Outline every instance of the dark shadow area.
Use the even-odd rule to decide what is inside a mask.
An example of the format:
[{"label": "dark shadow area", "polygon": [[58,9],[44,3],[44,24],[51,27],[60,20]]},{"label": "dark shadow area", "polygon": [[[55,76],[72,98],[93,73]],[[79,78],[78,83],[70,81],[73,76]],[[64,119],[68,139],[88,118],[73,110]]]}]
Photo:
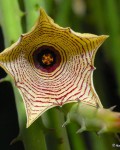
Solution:
[{"label": "dark shadow area", "polygon": [[[17,137],[18,133],[19,133],[19,129],[17,117],[17,113],[15,104],[14,95],[11,84],[8,82],[4,82],[0,83],[0,102],[1,100],[0,107],[0,119],[1,117],[0,122],[0,134],[1,138],[0,143],[0,149],[3,150],[24,150],[22,142],[18,142],[12,145],[10,145],[11,141],[16,137]],[[4,48],[4,42],[2,32],[0,27],[0,50],[1,52]],[[6,75],[5,71],[1,68],[0,69],[0,79],[6,76]]]}]

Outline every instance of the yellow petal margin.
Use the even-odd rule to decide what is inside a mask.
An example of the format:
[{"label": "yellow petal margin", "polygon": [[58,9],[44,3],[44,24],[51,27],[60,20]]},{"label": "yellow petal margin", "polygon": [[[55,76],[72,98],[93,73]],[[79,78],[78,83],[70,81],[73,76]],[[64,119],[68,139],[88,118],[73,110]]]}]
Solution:
[{"label": "yellow petal margin", "polygon": [[[53,22],[53,20],[47,15],[43,9],[40,9],[40,16],[36,24],[31,31],[25,34],[22,34],[18,41],[14,44],[0,53],[0,66],[7,71],[6,72],[12,76],[23,98],[25,106],[27,117],[27,128],[40,116],[46,111],[51,108],[57,106],[61,106],[67,103],[80,101],[86,104],[91,105],[95,107],[103,107],[97,95],[93,86],[93,79],[92,75],[94,70],[94,60],[95,54],[100,45],[103,43],[108,36],[104,35],[99,36],[91,34],[83,34],[75,32],[69,28],[63,28]],[[53,61],[50,66],[50,61]]]}]

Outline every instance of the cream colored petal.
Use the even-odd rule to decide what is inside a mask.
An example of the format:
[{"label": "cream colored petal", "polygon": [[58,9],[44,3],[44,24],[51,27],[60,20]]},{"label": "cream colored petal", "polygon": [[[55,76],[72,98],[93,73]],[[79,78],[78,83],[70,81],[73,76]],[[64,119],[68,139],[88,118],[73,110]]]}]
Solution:
[{"label": "cream colored petal", "polygon": [[[31,31],[25,34],[21,35],[20,39],[14,44],[10,47],[3,51],[0,55],[0,66],[4,68],[14,79],[17,86],[23,98],[26,110],[27,118],[27,127],[31,125],[34,121],[46,111],[51,108],[57,106],[61,106],[67,103],[74,102],[78,102],[78,100],[86,104],[91,105],[95,107],[103,107],[95,91],[93,83],[94,59],[96,52],[99,47],[104,41],[108,36],[104,35],[99,36],[91,34],[86,33],[86,34],[77,33],[72,30],[68,27],[69,28],[63,28],[56,24],[54,22],[45,12],[42,8],[40,11],[40,16],[37,22],[37,24],[33,27]],[[58,51],[61,57],[61,61],[59,66],[52,72],[48,73],[41,70],[36,67],[34,63],[33,56],[34,52],[42,46],[46,46],[53,47],[57,51]]]}]

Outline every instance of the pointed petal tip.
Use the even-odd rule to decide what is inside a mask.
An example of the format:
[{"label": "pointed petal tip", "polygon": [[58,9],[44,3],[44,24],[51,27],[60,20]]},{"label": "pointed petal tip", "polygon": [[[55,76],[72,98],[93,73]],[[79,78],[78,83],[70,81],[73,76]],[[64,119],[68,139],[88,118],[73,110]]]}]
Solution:
[{"label": "pointed petal tip", "polygon": [[[1,64],[2,57],[1,56],[1,52],[0,54],[0,64]],[[2,65],[0,65],[0,66],[1,66]]]},{"label": "pointed petal tip", "polygon": [[40,16],[39,20],[40,22],[44,20],[46,23],[46,21],[49,22],[54,22],[52,18],[49,16],[48,15],[44,9],[42,8],[40,8]]},{"label": "pointed petal tip", "polygon": [[26,128],[29,128],[30,124],[28,122],[26,125]]},{"label": "pointed petal tip", "polygon": [[32,117],[32,116],[27,113],[27,119],[26,128],[29,128],[30,126],[34,121]]},{"label": "pointed petal tip", "polygon": [[110,36],[108,35],[101,35],[101,37],[105,40]]},{"label": "pointed petal tip", "polygon": [[29,120],[28,119],[26,126],[26,128],[29,128],[33,122],[32,122]]},{"label": "pointed petal tip", "polygon": [[105,35],[107,39],[109,36],[109,35]]},{"label": "pointed petal tip", "polygon": [[98,39],[99,41],[100,46],[109,36],[110,35],[101,35],[97,36]]},{"label": "pointed petal tip", "polygon": [[43,8],[40,8],[40,17],[43,18],[47,17],[48,18],[49,17],[46,12]]},{"label": "pointed petal tip", "polygon": [[30,127],[41,115],[41,111],[35,114],[36,115],[28,114],[27,112],[27,121],[26,128]]},{"label": "pointed petal tip", "polygon": [[40,7],[40,14],[45,14],[43,13],[47,14],[46,13],[44,9]]}]

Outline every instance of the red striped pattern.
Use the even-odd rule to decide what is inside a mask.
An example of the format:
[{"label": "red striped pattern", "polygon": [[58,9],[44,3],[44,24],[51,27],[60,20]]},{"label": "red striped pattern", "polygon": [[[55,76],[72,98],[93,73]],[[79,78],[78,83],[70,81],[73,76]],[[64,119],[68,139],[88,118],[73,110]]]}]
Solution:
[{"label": "red striped pattern", "polygon": [[[64,104],[72,102],[76,102],[79,100],[84,103],[97,107],[98,106],[102,107],[101,103],[94,89],[93,85],[92,76],[94,69],[94,60],[95,54],[98,48],[108,36],[101,35],[103,36],[98,36],[90,34],[84,34],[76,33],[69,28],[64,28],[60,27],[53,22],[41,8],[41,14],[37,24],[32,31],[26,34],[22,35],[18,42],[13,45],[9,48],[4,51],[0,54],[0,65],[14,78],[16,85],[19,89],[24,101],[25,106],[27,115],[27,127],[35,120],[47,110],[53,107],[57,106],[61,106]],[[54,71],[49,73],[41,71],[41,70],[35,67],[33,59],[33,54],[36,49],[42,46],[51,46],[58,51],[59,51],[61,58],[60,64]]]}]

